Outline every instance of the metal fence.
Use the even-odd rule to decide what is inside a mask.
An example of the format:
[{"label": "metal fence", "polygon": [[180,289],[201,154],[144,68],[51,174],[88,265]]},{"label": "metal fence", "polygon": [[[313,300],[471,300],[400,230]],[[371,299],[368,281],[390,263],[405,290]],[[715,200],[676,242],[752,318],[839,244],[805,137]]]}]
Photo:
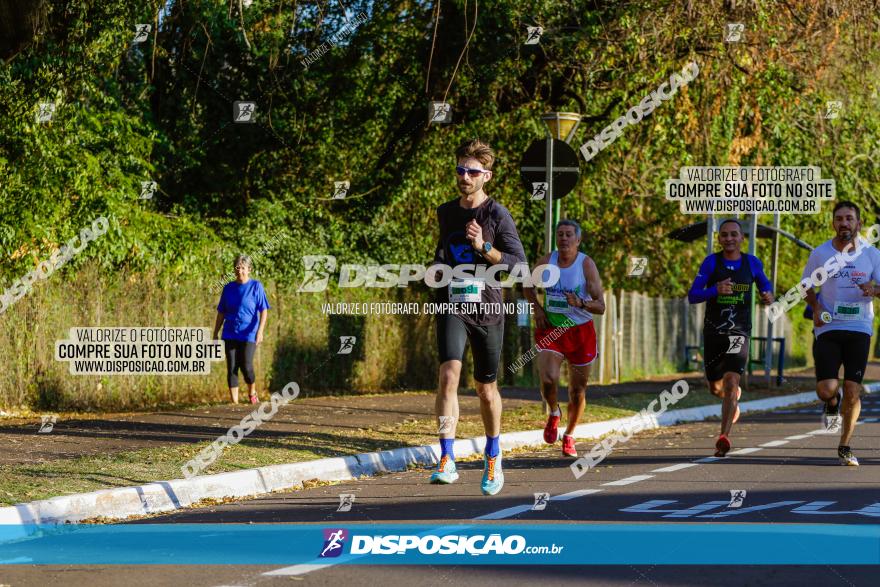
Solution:
[{"label": "metal fence", "polygon": [[[686,347],[700,347],[702,343],[702,330],[705,304],[690,305],[686,298],[664,298],[650,297],[636,292],[606,291],[606,314],[594,316],[600,353],[590,378],[597,383],[609,383],[683,371],[687,366]],[[792,338],[792,329],[789,315],[784,315],[774,325],[774,337]],[[767,320],[759,320],[752,336],[766,336]],[[773,364],[775,369],[777,352],[774,346]],[[757,308],[758,312],[764,315],[763,309]],[[786,348],[786,355],[790,355],[790,349]]]}]

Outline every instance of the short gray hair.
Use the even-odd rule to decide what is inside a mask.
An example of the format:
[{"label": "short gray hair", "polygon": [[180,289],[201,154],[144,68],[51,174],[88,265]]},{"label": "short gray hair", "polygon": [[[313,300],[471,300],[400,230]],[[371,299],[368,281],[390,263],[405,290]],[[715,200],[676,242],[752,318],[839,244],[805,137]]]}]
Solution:
[{"label": "short gray hair", "polygon": [[575,221],[570,219],[563,219],[558,222],[556,226],[556,231],[562,226],[570,226],[574,228],[577,238],[581,239],[581,228],[579,224]]},{"label": "short gray hair", "polygon": [[233,266],[234,268],[239,266],[240,263],[246,265],[248,268],[253,269],[253,264],[252,260],[250,256],[245,254],[240,254],[236,256]]}]

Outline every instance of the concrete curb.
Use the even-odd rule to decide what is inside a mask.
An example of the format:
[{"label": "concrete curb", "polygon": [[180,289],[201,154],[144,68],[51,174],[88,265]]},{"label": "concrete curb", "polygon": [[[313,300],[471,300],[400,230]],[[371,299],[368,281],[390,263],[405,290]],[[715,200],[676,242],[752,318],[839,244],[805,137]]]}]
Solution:
[{"label": "concrete curb", "polygon": [[[329,458],[299,463],[268,466],[260,468],[151,483],[144,485],[63,496],[0,508],[0,524],[9,525],[74,523],[89,519],[121,520],[132,516],[177,511],[205,499],[242,498],[302,487],[305,480],[341,481],[383,473],[401,471],[412,465],[433,465],[439,460],[440,444],[415,447],[406,447],[339,458]],[[658,416],[650,415],[650,428],[703,420],[720,414],[720,404],[668,411]],[[742,413],[766,410],[816,400],[814,391],[740,403]],[[577,438],[598,438],[628,425],[632,421],[629,417],[580,425],[574,430]],[[502,434],[500,445],[505,450],[543,445],[543,429]],[[485,443],[484,437],[455,441],[455,454],[461,458],[482,453]],[[864,385],[868,393],[880,391],[880,383]]]}]

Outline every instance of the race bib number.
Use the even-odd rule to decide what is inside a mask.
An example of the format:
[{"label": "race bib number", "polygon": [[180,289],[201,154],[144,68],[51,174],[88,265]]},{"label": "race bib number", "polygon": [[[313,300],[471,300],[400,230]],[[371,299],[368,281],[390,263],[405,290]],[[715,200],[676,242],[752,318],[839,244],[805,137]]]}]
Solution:
[{"label": "race bib number", "polygon": [[482,298],[482,292],[485,286],[485,281],[480,279],[464,279],[462,280],[453,280],[449,285],[449,301],[452,303],[480,303]]},{"label": "race bib number", "polygon": [[557,313],[568,313],[570,306],[564,294],[558,293],[546,293],[546,311]]},{"label": "race bib number", "polygon": [[833,319],[845,321],[862,320],[865,316],[865,304],[857,302],[839,302],[835,304]]}]

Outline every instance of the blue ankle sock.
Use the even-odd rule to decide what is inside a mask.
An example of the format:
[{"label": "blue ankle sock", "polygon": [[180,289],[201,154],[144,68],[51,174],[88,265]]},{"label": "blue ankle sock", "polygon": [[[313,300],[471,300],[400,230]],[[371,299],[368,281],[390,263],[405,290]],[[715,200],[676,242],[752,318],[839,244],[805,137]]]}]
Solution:
[{"label": "blue ankle sock", "polygon": [[495,457],[499,454],[500,450],[499,442],[500,436],[493,437],[486,435],[486,441],[485,454],[491,458]]},{"label": "blue ankle sock", "polygon": [[452,460],[454,460],[453,446],[455,440],[451,438],[440,438],[441,452],[441,456],[448,456]]}]

